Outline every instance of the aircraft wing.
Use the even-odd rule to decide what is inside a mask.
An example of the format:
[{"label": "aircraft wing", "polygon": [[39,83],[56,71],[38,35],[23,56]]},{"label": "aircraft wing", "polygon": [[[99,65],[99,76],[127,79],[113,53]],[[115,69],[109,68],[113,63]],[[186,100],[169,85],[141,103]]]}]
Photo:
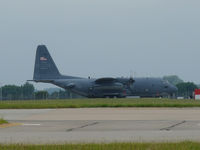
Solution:
[{"label": "aircraft wing", "polygon": [[116,81],[116,80],[117,79],[108,77],[106,78],[100,78],[96,80],[95,79],[95,83],[100,84],[108,83],[112,83]]}]

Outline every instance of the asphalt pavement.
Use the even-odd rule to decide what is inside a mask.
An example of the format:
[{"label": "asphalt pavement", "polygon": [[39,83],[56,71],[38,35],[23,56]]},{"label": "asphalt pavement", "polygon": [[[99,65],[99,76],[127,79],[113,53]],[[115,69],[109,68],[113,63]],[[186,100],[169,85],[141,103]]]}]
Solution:
[{"label": "asphalt pavement", "polygon": [[0,143],[29,143],[33,144],[54,143],[61,143],[106,142],[162,142],[172,142],[188,140],[196,141],[200,141],[200,108],[82,108],[78,109],[31,109],[27,110],[21,109],[16,110],[10,109],[0,110],[0,116],[8,120],[13,125],[9,126],[0,127]]}]

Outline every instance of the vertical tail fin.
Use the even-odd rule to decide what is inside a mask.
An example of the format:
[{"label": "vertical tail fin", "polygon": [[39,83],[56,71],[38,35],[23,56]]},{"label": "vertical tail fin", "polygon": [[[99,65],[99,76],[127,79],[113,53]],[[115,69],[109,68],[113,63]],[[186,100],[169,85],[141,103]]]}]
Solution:
[{"label": "vertical tail fin", "polygon": [[37,48],[36,54],[35,63],[34,75],[33,80],[37,81],[46,80],[50,80],[57,79],[61,76],[54,62],[45,45],[39,45]]}]

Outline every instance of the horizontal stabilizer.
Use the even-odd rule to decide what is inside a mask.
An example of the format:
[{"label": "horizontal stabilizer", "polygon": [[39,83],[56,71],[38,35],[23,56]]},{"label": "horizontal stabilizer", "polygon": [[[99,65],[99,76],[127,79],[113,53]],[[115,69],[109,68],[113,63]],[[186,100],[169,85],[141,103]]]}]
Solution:
[{"label": "horizontal stabilizer", "polygon": [[69,83],[66,87],[70,89],[74,88],[75,86],[75,84],[73,83]]}]

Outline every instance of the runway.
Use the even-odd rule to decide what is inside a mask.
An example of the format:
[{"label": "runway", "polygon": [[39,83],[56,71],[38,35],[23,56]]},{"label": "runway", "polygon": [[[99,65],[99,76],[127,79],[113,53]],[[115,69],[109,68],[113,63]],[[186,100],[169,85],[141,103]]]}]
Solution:
[{"label": "runway", "polygon": [[79,109],[41,109],[19,110],[0,110],[0,116],[8,120],[13,123],[17,123],[16,125],[4,128],[0,128],[0,143],[31,143],[35,144],[50,143],[56,143],[99,142],[114,142],[118,141],[123,142],[150,142],[171,141],[171,142],[187,140],[200,141],[200,108],[83,108]]}]

